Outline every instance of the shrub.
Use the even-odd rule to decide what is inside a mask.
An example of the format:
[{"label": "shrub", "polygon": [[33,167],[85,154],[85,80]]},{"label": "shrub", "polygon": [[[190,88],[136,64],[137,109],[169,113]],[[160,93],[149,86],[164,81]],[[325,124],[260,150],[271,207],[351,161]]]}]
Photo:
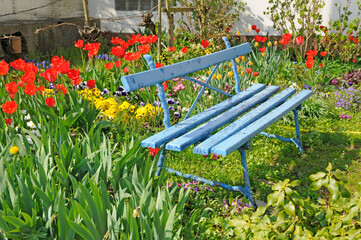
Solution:
[{"label": "shrub", "polygon": [[[357,239],[361,238],[361,220],[360,216],[361,200],[360,196],[351,197],[349,192],[344,186],[342,182],[342,174],[339,170],[333,171],[330,162],[325,172],[319,172],[310,176],[312,183],[309,190],[316,191],[321,189],[323,193],[323,198],[319,198],[315,200],[308,198],[304,199],[293,189],[299,185],[298,180],[292,182],[288,179],[281,181],[273,186],[274,193],[269,194],[267,198],[268,202],[266,207],[260,207],[251,215],[244,214],[239,218],[231,220],[229,224],[234,227],[235,234],[242,239]],[[266,211],[273,212],[265,215]]]}]

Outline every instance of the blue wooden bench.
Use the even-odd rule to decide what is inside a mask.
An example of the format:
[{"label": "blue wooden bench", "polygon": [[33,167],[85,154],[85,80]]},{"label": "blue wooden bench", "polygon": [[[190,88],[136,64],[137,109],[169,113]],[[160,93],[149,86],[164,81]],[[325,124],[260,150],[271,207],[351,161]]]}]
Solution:
[{"label": "blue wooden bench", "polygon": [[[204,56],[156,69],[150,55],[144,56],[151,70],[125,76],[121,80],[127,92],[153,85],[158,87],[158,94],[164,114],[163,122],[166,129],[142,141],[141,146],[153,148],[162,147],[159,158],[157,175],[163,169],[164,157],[164,150],[181,151],[194,144],[193,153],[205,155],[212,153],[225,156],[236,150],[240,151],[244,178],[245,186],[230,186],[224,183],[207,179],[166,168],[170,172],[183,177],[205,183],[211,186],[219,186],[232,191],[239,191],[247,197],[252,205],[256,206],[250,186],[245,150],[251,139],[258,134],[294,143],[302,153],[298,120],[298,112],[301,108],[303,102],[312,95],[312,91],[304,90],[295,95],[296,90],[291,88],[285,89],[277,94],[281,87],[255,84],[243,91],[240,90],[240,81],[235,59],[252,51],[248,42],[234,47],[230,46],[228,39],[224,37],[227,49]],[[175,77],[180,77],[201,85],[202,87],[183,121],[171,126],[169,112],[166,97],[162,83]],[[235,96],[210,85],[211,79],[219,65],[227,61],[232,61],[232,68],[235,79]],[[263,132],[267,128],[275,122],[290,112],[293,111],[296,131],[296,138],[284,138],[280,136]],[[210,108],[191,117],[190,116],[196,105],[206,88],[213,90],[229,97],[229,98]],[[186,75],[214,66],[210,75],[205,82],[200,81]]]}]

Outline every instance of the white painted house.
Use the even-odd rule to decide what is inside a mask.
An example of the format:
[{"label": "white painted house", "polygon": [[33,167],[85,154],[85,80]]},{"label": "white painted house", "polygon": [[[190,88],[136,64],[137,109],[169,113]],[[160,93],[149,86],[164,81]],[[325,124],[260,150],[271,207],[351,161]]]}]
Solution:
[{"label": "white painted house", "polygon": [[[101,26],[102,30],[110,30],[116,32],[130,32],[134,29],[138,29],[138,25],[141,21],[141,17],[134,17],[148,11],[153,7],[157,5],[158,0],[105,0],[101,1],[97,0],[88,0],[89,4],[89,13],[91,17],[103,19],[122,19],[120,20],[101,20]],[[242,35],[249,35],[245,30],[255,23],[264,33],[268,31],[270,35],[279,35],[272,27],[273,23],[268,17],[263,14],[269,4],[267,0],[244,0],[247,4],[246,11],[240,14],[241,19],[237,22],[232,30],[240,31]],[[325,0],[325,6],[322,12],[325,26],[329,20],[338,18],[337,10],[333,3],[338,3],[345,4],[347,0]],[[350,11],[354,13],[350,18],[356,17],[357,9],[356,0],[352,0],[351,2]],[[152,12],[154,16],[153,18],[155,22],[158,18],[157,11]],[[165,13],[162,21],[164,28],[166,25],[166,16]]]}]

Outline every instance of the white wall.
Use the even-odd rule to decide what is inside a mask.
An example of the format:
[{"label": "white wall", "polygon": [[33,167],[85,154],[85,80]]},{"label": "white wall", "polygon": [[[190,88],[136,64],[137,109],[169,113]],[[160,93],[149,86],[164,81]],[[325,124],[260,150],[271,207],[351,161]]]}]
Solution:
[{"label": "white wall", "polygon": [[[88,0],[89,6],[89,13],[91,17],[111,19],[118,18],[124,18],[123,20],[111,21],[101,20],[101,28],[104,30],[110,30],[116,32],[122,31],[126,33],[129,32],[133,32],[132,29],[137,29],[141,27],[136,26],[141,22],[141,18],[129,18],[131,17],[141,15],[143,12],[133,11],[115,11],[114,0],[105,0],[101,1],[97,0]],[[234,31],[240,31],[242,35],[248,35],[254,33],[247,33],[245,30],[255,23],[265,35],[267,31],[271,35],[280,35],[272,28],[273,23],[267,16],[263,14],[269,4],[268,5],[268,0],[244,0],[247,4],[246,11],[240,14],[240,21],[238,21],[232,29]],[[338,15],[336,7],[334,5],[335,2],[345,4],[347,0],[325,0],[325,6],[322,12],[325,26],[331,18],[335,19]],[[351,0],[351,4],[350,11],[353,12],[351,19],[357,16],[357,9],[356,0]],[[163,27],[166,27],[166,15],[162,13],[162,23]],[[154,12],[153,20],[154,22],[158,21],[158,16],[157,12]]]},{"label": "white wall", "polygon": [[[82,0],[0,0],[0,22],[7,23],[11,24],[15,22],[27,21],[31,21],[53,19],[62,19],[79,17],[84,16],[83,9]],[[19,13],[17,14],[11,14],[12,13]],[[34,10],[29,10],[34,8]],[[11,15],[6,15],[10,13]]]}]

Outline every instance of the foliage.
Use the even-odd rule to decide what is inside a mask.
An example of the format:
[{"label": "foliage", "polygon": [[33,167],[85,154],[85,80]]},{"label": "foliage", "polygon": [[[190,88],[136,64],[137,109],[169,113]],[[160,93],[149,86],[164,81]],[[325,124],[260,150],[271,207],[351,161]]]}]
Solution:
[{"label": "foliage", "polygon": [[[330,163],[326,169],[328,172],[319,172],[310,176],[313,183],[309,186],[312,191],[316,191],[322,188],[324,192],[323,198],[320,198],[315,201],[308,198],[304,199],[293,189],[300,184],[297,180],[292,182],[288,179],[279,182],[271,188],[275,191],[267,196],[267,207],[260,207],[250,216],[245,214],[238,218],[230,221],[230,225],[235,227],[235,232],[238,237],[242,239],[308,239],[312,238],[325,239],[356,239],[361,237],[361,219],[359,214],[361,206],[361,199],[358,195],[351,197],[349,192],[344,186],[341,180],[342,176],[340,170],[332,171],[332,166]],[[267,210],[274,211],[269,215],[264,215]]]},{"label": "foliage", "polygon": [[[295,0],[291,1],[287,0],[269,0],[270,5],[264,13],[270,17],[273,22],[273,27],[281,33],[292,33],[292,48],[294,49],[295,57],[303,59],[303,58],[308,50],[314,47],[313,42],[317,34],[320,25],[322,21],[322,16],[321,11],[324,5],[324,0]],[[297,36],[304,36],[304,44],[300,45],[296,44],[295,40]]]},{"label": "foliage", "polygon": [[324,34],[320,41],[323,47],[329,52],[330,56],[334,59],[338,56],[342,62],[347,62],[360,56],[361,43],[360,40],[359,35],[361,28],[360,12],[361,10],[361,2],[357,0],[358,11],[357,16],[351,22],[349,18],[352,13],[349,8],[350,8],[351,0],[347,0],[344,7],[339,3],[335,3],[335,7],[337,8],[338,12],[338,17],[334,20],[331,19],[329,23],[330,29],[326,27],[321,27]]},{"label": "foliage", "polygon": [[187,31],[192,32],[196,32],[200,39],[208,39],[212,37],[218,38],[229,32],[233,25],[239,18],[239,13],[244,11],[245,3],[241,1],[231,0],[217,0],[213,1],[199,0],[176,0],[182,7],[190,7],[194,8],[191,14],[187,13],[183,14],[181,20],[179,20],[180,30],[183,32]]}]

